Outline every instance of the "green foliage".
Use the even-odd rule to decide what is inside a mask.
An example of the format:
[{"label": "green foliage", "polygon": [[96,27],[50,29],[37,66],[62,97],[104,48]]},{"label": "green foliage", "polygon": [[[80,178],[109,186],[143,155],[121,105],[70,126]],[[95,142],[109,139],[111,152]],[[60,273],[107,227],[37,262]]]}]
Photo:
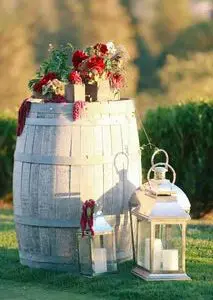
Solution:
[{"label": "green foliage", "polygon": [[0,114],[0,171],[1,169],[0,176],[0,196],[2,196],[11,191],[12,182],[13,162],[13,155],[15,147],[16,135],[16,121],[14,117],[12,117],[9,113],[7,114]]},{"label": "green foliage", "polygon": [[[92,279],[65,273],[49,271],[38,269],[31,269],[20,264],[18,256],[16,236],[12,219],[12,212],[6,211],[1,211],[0,216],[1,220],[0,227],[0,299],[30,299],[34,300],[41,299],[58,299],[65,300],[65,299],[82,300],[85,295],[88,300],[93,299],[128,300],[132,299],[137,300],[153,300],[157,299],[170,300],[172,295],[172,300],[178,300],[182,299],[187,300],[195,299],[204,300],[208,300],[212,299],[213,289],[212,280],[213,252],[213,236],[212,225],[189,225],[187,235],[187,249],[186,253],[187,265],[186,264],[187,272],[192,279],[191,281],[183,282],[179,281],[167,282],[146,282],[131,274],[131,270],[133,266],[131,261],[119,265],[119,273],[108,276],[98,276]],[[62,293],[67,291],[67,294]]]},{"label": "green foliage", "polygon": [[39,71],[36,72],[36,76],[34,79],[30,80],[28,85],[31,90],[32,90],[33,85],[37,82],[45,75],[50,72],[56,73],[57,75],[59,80],[67,82],[68,74],[69,73],[71,68],[69,67],[68,66],[68,60],[70,53],[73,49],[73,46],[69,43],[65,46],[60,46],[60,48],[55,48],[50,45],[48,58],[42,62],[40,66]]},{"label": "green foliage", "polygon": [[[170,161],[177,174],[177,185],[185,191],[189,198],[192,205],[192,212],[194,216],[199,216],[213,208],[213,184],[213,121],[213,102],[206,103],[202,102],[199,103],[189,103],[185,105],[180,105],[168,108],[158,108],[157,110],[148,112],[145,118],[144,123],[146,130],[151,138],[152,143],[158,147],[166,150],[170,157]],[[150,160],[153,150],[146,146],[142,153],[143,170],[145,175],[150,167]],[[140,145],[147,144],[146,138],[142,129],[140,132]]]}]

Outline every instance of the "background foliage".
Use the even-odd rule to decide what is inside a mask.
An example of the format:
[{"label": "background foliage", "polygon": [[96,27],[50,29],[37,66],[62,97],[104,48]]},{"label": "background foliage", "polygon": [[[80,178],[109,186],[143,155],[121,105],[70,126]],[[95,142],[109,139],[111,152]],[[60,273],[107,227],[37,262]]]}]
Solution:
[{"label": "background foliage", "polygon": [[12,184],[13,160],[13,154],[15,149],[16,135],[16,119],[12,115],[8,113],[3,113],[5,114],[0,113],[0,171],[1,169],[0,176],[0,197],[5,195],[6,193],[11,192]]},{"label": "background foliage", "polygon": [[[26,0],[1,0],[0,5],[0,40],[1,44],[0,55],[0,85],[1,95],[0,108],[15,110],[22,100],[28,96],[27,83],[43,60],[47,56],[48,44],[51,43],[57,47],[70,41],[76,48],[93,44],[98,41],[105,42],[112,39],[116,44],[122,44],[128,49],[131,58],[128,71],[128,87],[123,91],[123,96],[133,96],[137,98],[139,115],[146,109],[167,104],[174,104],[180,102],[180,89],[182,94],[181,100],[190,97],[205,97],[212,93],[211,75],[210,71],[202,80],[194,79],[193,73],[197,66],[196,52],[212,66],[213,57],[211,53],[213,46],[213,23],[210,12],[206,12],[205,16],[195,14],[195,7],[202,1],[181,0],[177,1],[165,0],[108,0],[104,1],[90,0],[75,1],[71,0],[39,0],[35,2]],[[180,63],[179,71],[185,73],[188,64],[192,65],[191,73],[188,77],[184,76],[179,80],[177,75],[165,88],[164,79],[172,65],[174,67]],[[189,84],[194,88],[189,90]],[[174,58],[171,63],[171,54]]]}]

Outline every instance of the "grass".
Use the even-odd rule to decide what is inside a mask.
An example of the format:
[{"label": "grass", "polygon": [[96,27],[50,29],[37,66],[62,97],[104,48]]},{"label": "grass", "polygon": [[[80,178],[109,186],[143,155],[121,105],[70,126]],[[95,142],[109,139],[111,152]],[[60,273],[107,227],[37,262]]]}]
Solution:
[{"label": "grass", "polygon": [[138,300],[138,299],[151,300],[159,299],[166,300],[176,300],[185,299],[208,300],[213,299],[213,226],[207,222],[203,223],[197,222],[190,224],[187,231],[187,273],[192,279],[192,281],[174,282],[145,282],[134,276],[130,273],[132,266],[132,262],[123,263],[119,265],[119,273],[108,276],[103,276],[91,279],[64,273],[51,272],[43,270],[32,269],[22,266],[19,262],[16,238],[13,220],[12,211],[4,209],[0,214],[0,299],[5,300],[44,300],[53,300],[57,299],[64,300],[68,299],[75,300],[118,299],[127,300],[125,299]]}]

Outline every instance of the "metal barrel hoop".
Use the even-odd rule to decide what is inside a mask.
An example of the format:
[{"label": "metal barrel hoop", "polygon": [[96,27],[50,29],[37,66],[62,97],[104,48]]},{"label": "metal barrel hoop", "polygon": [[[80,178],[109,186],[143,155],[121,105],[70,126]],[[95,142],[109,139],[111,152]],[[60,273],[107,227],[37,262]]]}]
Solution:
[{"label": "metal barrel hoop", "polygon": [[158,163],[157,163],[153,165],[152,166],[149,170],[147,174],[147,180],[150,186],[151,186],[150,181],[150,175],[153,170],[154,173],[154,168],[158,166],[163,166],[167,167],[172,171],[173,177],[172,184],[174,184],[176,180],[176,173],[172,166],[168,164],[160,162]]},{"label": "metal barrel hoop", "polygon": [[161,152],[163,152],[166,158],[165,167],[168,168],[167,166],[169,165],[169,157],[167,152],[163,149],[157,149],[153,154],[151,158],[151,162],[152,166],[155,165],[154,160],[155,156]]}]

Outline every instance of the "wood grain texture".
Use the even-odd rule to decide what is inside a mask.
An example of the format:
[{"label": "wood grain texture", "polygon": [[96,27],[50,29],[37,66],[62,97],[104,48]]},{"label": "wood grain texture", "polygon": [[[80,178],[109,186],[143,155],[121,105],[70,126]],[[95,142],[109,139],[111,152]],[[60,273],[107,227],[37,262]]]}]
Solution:
[{"label": "wood grain texture", "polygon": [[102,209],[106,217],[110,219],[110,224],[115,227],[117,252],[117,258],[121,260],[132,258],[131,245],[130,225],[128,211],[128,202],[133,192],[141,184],[141,167],[138,135],[135,116],[134,101],[128,100],[90,103],[86,103],[86,109],[79,120],[73,122],[72,115],[73,103],[65,104],[39,104],[33,103],[23,133],[17,140],[15,154],[13,183],[14,201],[14,209],[21,262],[30,266],[41,267],[59,270],[69,270],[73,272],[78,270],[77,242],[76,233],[79,227],[82,203],[92,197]]}]

